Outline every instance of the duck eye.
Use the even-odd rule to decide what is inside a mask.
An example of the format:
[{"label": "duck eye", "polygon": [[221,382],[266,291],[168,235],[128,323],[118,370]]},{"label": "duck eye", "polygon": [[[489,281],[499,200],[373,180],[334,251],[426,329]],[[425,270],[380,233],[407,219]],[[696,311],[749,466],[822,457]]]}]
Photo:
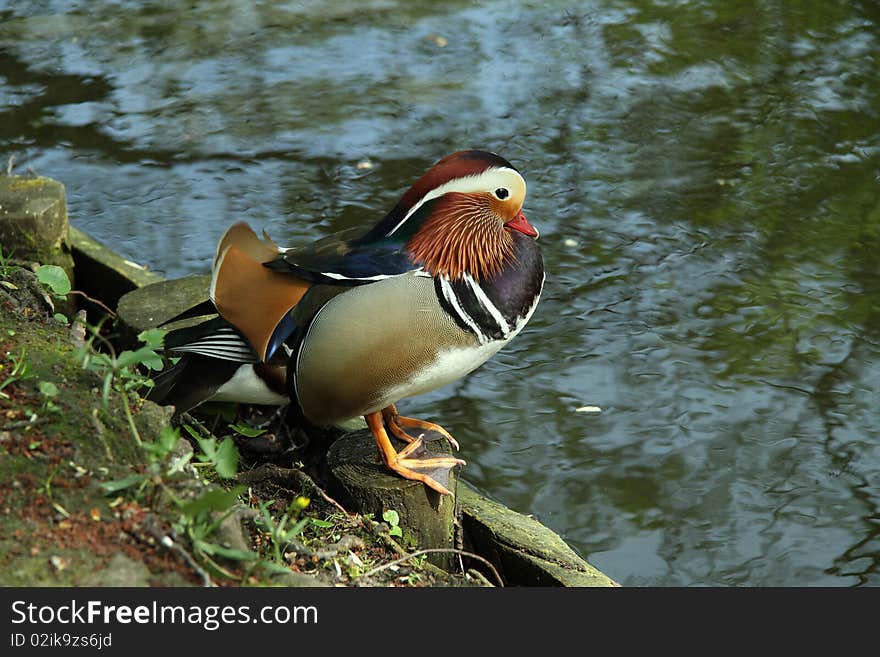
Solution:
[{"label": "duck eye", "polygon": [[497,188],[494,193],[496,197],[502,200],[506,199],[509,195],[509,191],[505,188]]}]

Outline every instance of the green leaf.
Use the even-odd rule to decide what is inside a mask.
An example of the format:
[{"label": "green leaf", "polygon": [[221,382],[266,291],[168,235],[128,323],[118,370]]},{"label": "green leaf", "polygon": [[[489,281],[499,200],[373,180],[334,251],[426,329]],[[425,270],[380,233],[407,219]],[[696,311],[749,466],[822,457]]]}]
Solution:
[{"label": "green leaf", "polygon": [[260,564],[265,570],[271,573],[278,574],[288,574],[292,571],[289,567],[274,563],[274,562],[265,561]]},{"label": "green leaf", "polygon": [[153,370],[157,371],[162,369],[164,365],[161,357],[148,347],[142,347],[134,351],[123,351],[117,358],[117,367],[122,368],[129,367],[133,365],[142,364]]},{"label": "green leaf", "polygon": [[127,350],[120,353],[117,357],[117,367],[121,369],[136,364],[140,362],[138,354],[133,351]]},{"label": "green leaf", "polygon": [[200,435],[195,428],[190,425],[183,425],[183,427],[191,437],[198,441],[202,439]]},{"label": "green leaf", "polygon": [[173,459],[168,467],[167,474],[171,475],[183,470],[183,469],[189,462],[193,455],[191,451],[184,454]]},{"label": "green leaf", "polygon": [[150,353],[144,355],[142,359],[142,364],[149,369],[157,372],[162,370],[164,367],[164,361],[160,355],[151,350]]},{"label": "green leaf", "polygon": [[105,405],[109,403],[109,399],[111,387],[113,379],[113,372],[111,371],[106,373],[103,384],[102,393],[102,398]]},{"label": "green leaf", "polygon": [[166,426],[163,427],[159,437],[155,442],[144,443],[143,447],[158,460],[164,459],[175,447],[180,437],[178,431],[172,427]]},{"label": "green leaf", "polygon": [[189,515],[195,515],[207,511],[223,511],[228,509],[235,504],[240,494],[245,490],[245,486],[237,486],[229,490],[219,488],[211,489],[196,499],[182,506],[183,512]]},{"label": "green leaf", "polygon": [[64,269],[56,265],[42,265],[36,270],[36,275],[38,279],[43,285],[47,287],[55,294],[59,296],[65,296],[71,291],[72,287],[69,279]]},{"label": "green leaf", "polygon": [[133,474],[121,479],[103,483],[101,484],[101,488],[104,490],[105,494],[111,494],[140,484],[147,480],[148,476],[145,474]]},{"label": "green leaf", "polygon": [[266,433],[266,429],[255,428],[242,423],[230,424],[230,428],[240,435],[250,438],[256,437]]},{"label": "green leaf", "polygon": [[163,447],[167,453],[174,449],[180,438],[178,430],[169,426],[164,426],[161,431],[160,436],[158,441]]},{"label": "green leaf", "polygon": [[325,528],[330,528],[334,527],[334,523],[325,520],[321,520],[316,518],[311,519],[313,525],[318,526],[316,527],[327,529]]},{"label": "green leaf", "polygon": [[47,381],[42,381],[38,383],[38,388],[42,395],[48,397],[52,397],[57,396],[59,391],[57,387],[54,383]]},{"label": "green leaf", "polygon": [[302,532],[311,519],[307,517],[300,520],[288,530],[284,532],[284,540],[289,540],[299,536]]},{"label": "green leaf", "polygon": [[402,537],[402,530],[399,526],[399,515],[397,511],[392,509],[390,509],[383,512],[382,517],[390,526],[389,533],[390,536],[398,536]]},{"label": "green leaf", "polygon": [[396,510],[390,509],[392,510],[386,510],[382,515],[383,520],[393,527],[397,527],[399,524],[399,515]]},{"label": "green leaf", "polygon": [[168,333],[165,329],[153,328],[142,331],[137,337],[140,341],[144,342],[147,348],[154,349],[162,349],[165,335]]},{"label": "green leaf", "polygon": [[209,437],[202,437],[192,431],[190,433],[195,439],[202,453],[196,455],[200,462],[210,462],[212,463],[216,461],[217,448],[216,439]]},{"label": "green leaf", "polygon": [[64,325],[68,325],[69,323],[67,316],[62,313],[56,313],[52,316],[56,321]]},{"label": "green leaf", "polygon": [[237,561],[250,561],[258,559],[259,555],[252,551],[247,551],[224,547],[215,543],[202,542],[200,546],[204,551],[210,555],[218,555],[225,558]]},{"label": "green leaf", "polygon": [[217,450],[215,460],[215,467],[218,475],[224,478],[231,478],[236,475],[239,461],[239,453],[235,444],[231,437],[227,437],[222,442]]}]

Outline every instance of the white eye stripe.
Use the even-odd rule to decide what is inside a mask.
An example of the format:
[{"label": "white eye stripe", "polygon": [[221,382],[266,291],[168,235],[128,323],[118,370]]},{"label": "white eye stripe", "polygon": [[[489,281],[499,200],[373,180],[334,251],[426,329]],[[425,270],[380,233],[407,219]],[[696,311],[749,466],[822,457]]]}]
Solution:
[{"label": "white eye stripe", "polygon": [[510,189],[520,187],[524,195],[526,186],[522,176],[516,171],[507,167],[494,167],[476,175],[453,179],[433,189],[423,197],[410,209],[402,220],[387,233],[386,237],[393,235],[424,203],[450,192],[466,193],[504,188],[510,191]]}]

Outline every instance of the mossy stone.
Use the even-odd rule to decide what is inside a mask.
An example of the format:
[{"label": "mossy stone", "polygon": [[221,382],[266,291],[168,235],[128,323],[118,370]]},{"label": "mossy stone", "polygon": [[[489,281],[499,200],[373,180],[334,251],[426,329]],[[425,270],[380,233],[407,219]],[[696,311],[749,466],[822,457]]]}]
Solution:
[{"label": "mossy stone", "polygon": [[62,183],[48,178],[27,176],[0,176],[0,244],[6,257],[12,257],[17,260],[59,265],[64,269],[73,281],[73,261],[68,242],[68,222],[65,189]]},{"label": "mossy stone", "polygon": [[134,290],[124,295],[119,301],[117,312],[120,322],[135,332],[155,327],[208,298],[210,275],[191,275],[183,278],[161,281]]},{"label": "mossy stone", "polygon": [[536,520],[512,510],[481,495],[465,482],[460,482],[457,495],[466,542],[476,552],[490,559],[510,584],[523,585],[584,587],[593,586],[619,586],[614,581],[581,558],[560,536]]}]

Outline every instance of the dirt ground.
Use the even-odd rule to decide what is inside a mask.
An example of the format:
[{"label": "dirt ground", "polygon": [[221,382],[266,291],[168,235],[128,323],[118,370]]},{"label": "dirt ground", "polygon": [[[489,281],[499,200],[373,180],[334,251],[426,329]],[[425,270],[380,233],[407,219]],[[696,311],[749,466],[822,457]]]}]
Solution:
[{"label": "dirt ground", "polygon": [[[346,512],[325,494],[303,470],[261,461],[259,451],[242,452],[237,475],[224,479],[193,455],[193,442],[185,431],[172,451],[161,458],[137,444],[127,419],[129,413],[144,445],[160,445],[170,421],[168,412],[142,399],[132,390],[120,395],[113,379],[105,397],[106,377],[83,368],[83,331],[59,321],[44,289],[29,269],[7,266],[0,270],[0,586],[264,586],[373,586],[480,585],[479,578],[451,575],[431,567],[422,557],[406,557],[414,550],[386,521]],[[175,459],[184,464],[174,471]]]}]

